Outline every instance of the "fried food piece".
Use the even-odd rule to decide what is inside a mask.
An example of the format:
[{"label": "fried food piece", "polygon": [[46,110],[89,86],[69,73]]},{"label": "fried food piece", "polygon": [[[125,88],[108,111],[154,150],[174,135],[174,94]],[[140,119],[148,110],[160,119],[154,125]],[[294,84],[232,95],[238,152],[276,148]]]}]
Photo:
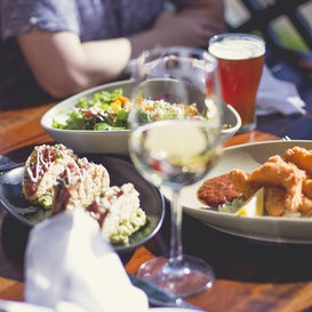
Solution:
[{"label": "fried food piece", "polygon": [[264,208],[269,215],[277,217],[281,216],[285,213],[286,201],[285,197],[286,193],[286,190],[282,188],[274,187],[268,187],[264,189],[266,190],[265,191]]},{"label": "fried food piece", "polygon": [[289,212],[291,213],[295,212],[304,216],[312,216],[312,150],[307,150],[300,147],[294,147],[286,151],[283,156],[276,155],[271,157],[263,164],[250,173],[244,171],[239,169],[234,169],[229,172],[229,178],[235,189],[241,192],[243,198],[248,199],[259,189],[263,187],[265,192],[264,205],[264,209],[269,215],[279,217]]},{"label": "fried food piece", "polygon": [[308,216],[312,216],[312,199],[309,198],[305,196],[302,196],[302,203],[298,210],[301,214],[301,215],[306,217]]},{"label": "fried food piece", "polygon": [[262,186],[265,187],[269,186],[274,187],[284,188],[286,191],[286,209],[290,211],[296,211],[300,205],[302,200],[301,196],[302,194],[302,185],[303,181],[306,177],[305,172],[294,165],[294,164],[285,162],[279,155],[271,157],[261,166],[253,171],[250,175],[249,180]]},{"label": "fried food piece", "polygon": [[310,151],[300,147],[294,147],[292,148],[287,150],[284,154],[284,159],[286,162],[290,162],[296,165],[299,169],[304,170],[308,173],[306,174],[312,175],[312,150],[310,150]]},{"label": "fried food piece", "polygon": [[229,177],[229,172],[216,177],[211,178],[203,182],[199,188],[197,192],[197,197],[201,203],[212,207],[216,207],[225,203],[230,202],[236,198],[241,196],[243,194],[235,188],[231,181]]},{"label": "fried food piece", "polygon": [[234,169],[230,171],[229,176],[229,177],[235,188],[241,192],[246,199],[253,195],[260,187],[254,183],[251,183],[249,179],[249,174],[242,170],[238,169]]},{"label": "fried food piece", "polygon": [[308,178],[304,180],[302,186],[302,193],[307,197],[310,199],[312,199],[312,178]]},{"label": "fried food piece", "polygon": [[299,208],[302,204],[302,193],[297,193],[294,195],[290,195],[290,194],[286,192],[285,203],[285,207],[287,211],[294,212],[298,211]]}]

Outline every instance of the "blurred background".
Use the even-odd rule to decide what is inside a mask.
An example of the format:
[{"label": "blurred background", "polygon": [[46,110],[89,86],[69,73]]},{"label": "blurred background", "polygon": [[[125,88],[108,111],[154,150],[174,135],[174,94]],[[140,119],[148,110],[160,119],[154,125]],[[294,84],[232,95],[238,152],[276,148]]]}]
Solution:
[{"label": "blurred background", "polygon": [[264,36],[267,42],[283,48],[299,51],[307,51],[312,50],[312,0],[225,0],[226,8],[226,19],[231,30],[253,32]]}]

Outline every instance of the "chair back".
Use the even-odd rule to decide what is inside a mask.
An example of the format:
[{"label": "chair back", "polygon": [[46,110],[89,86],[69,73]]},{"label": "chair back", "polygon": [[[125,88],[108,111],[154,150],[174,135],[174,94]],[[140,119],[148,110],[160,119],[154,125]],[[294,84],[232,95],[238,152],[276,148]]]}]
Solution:
[{"label": "chair back", "polygon": [[305,75],[312,79],[312,0],[225,0],[226,8],[226,18],[229,31],[234,32],[241,32],[254,33],[263,37],[267,43],[268,49],[274,55],[278,53],[300,68]]}]

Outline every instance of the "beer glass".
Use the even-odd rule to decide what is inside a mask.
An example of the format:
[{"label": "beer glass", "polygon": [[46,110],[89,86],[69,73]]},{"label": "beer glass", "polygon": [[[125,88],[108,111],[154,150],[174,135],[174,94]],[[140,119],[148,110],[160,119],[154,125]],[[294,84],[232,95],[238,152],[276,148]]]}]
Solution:
[{"label": "beer glass", "polygon": [[263,69],[265,54],[265,42],[259,37],[254,35],[239,33],[228,33],[213,36],[209,42],[209,52],[217,58],[219,62],[219,71],[222,90],[222,96],[224,101],[234,107],[240,115],[242,122],[242,128],[238,131],[242,133],[252,130],[256,127],[256,97]]}]

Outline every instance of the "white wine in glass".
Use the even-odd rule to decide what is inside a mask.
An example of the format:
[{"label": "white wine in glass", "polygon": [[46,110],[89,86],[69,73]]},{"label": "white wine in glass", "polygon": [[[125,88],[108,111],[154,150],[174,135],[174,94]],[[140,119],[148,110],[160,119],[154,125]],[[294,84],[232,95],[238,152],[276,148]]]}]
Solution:
[{"label": "white wine in glass", "polygon": [[221,137],[223,109],[217,76],[217,60],[204,50],[194,49],[183,47],[172,47],[144,52],[135,62],[133,68],[133,85],[132,100],[133,106],[129,115],[129,124],[131,131],[129,141],[129,150],[131,158],[135,166],[145,179],[158,187],[166,187],[172,189],[171,218],[171,238],[169,258],[165,257],[156,257],[142,264],[138,271],[138,276],[180,297],[184,297],[198,293],[212,286],[214,279],[214,273],[211,267],[204,261],[188,255],[183,255],[182,232],[182,207],[180,201],[180,189],[201,180],[214,165],[221,152]]}]

